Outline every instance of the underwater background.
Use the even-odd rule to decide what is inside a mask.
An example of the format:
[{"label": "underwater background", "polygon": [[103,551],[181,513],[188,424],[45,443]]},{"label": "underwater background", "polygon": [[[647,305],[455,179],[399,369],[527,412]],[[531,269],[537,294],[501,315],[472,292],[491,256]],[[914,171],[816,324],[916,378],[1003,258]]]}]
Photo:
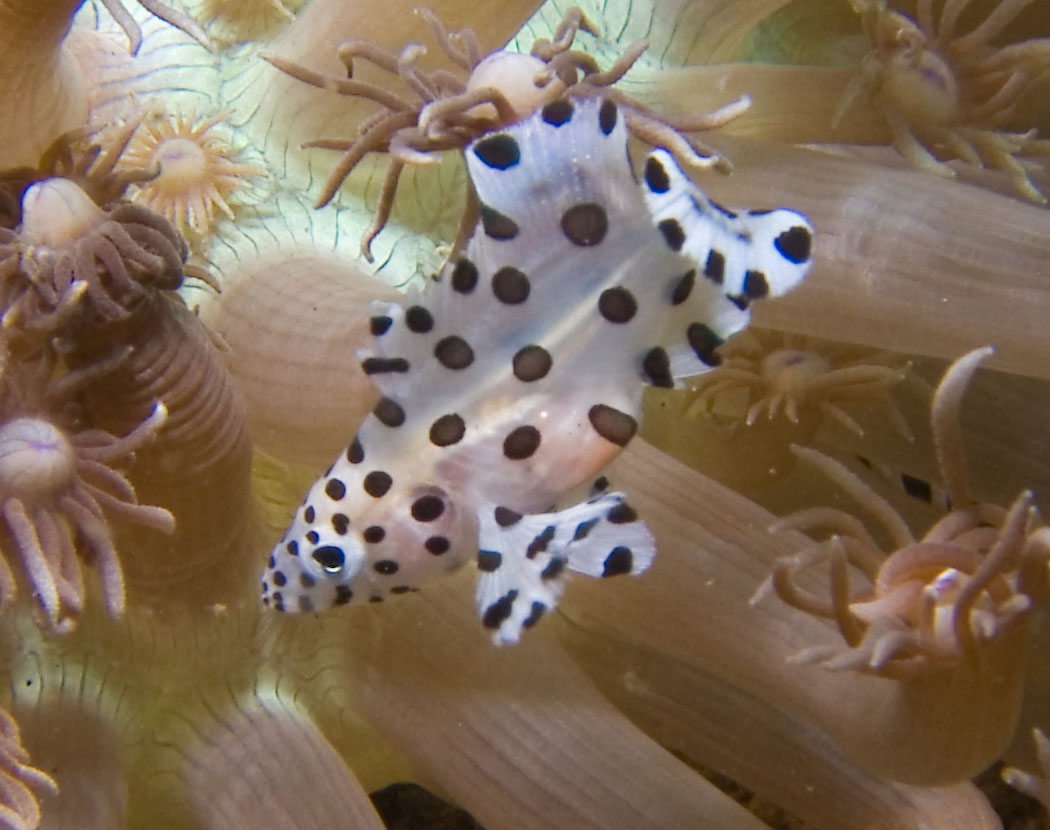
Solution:
[{"label": "underwater background", "polygon": [[[1041,524],[1050,473],[1050,338],[1050,215],[1046,207],[1050,8],[1040,0],[881,3],[876,0],[664,0],[578,4],[597,34],[581,30],[571,45],[607,68],[642,37],[649,45],[614,88],[665,117],[708,112],[750,94],[750,109],[697,139],[726,155],[733,171],[701,171],[695,181],[723,205],[795,208],[815,226],[814,267],[799,290],[755,309],[753,327],[723,347],[724,365],[685,390],[648,389],[640,433],[607,472],[657,536],[658,557],[646,575],[614,581],[572,579],[557,610],[513,647],[495,648],[475,615],[471,567],[421,592],[321,614],[278,615],[260,603],[259,573],[306,490],[379,399],[354,355],[369,340],[369,300],[394,298],[438,273],[454,242],[469,187],[459,152],[403,169],[389,220],[362,257],[361,242],[383,201],[388,155],[369,151],[342,183],[331,178],[378,103],[294,76],[348,78],[337,48],[350,38],[397,54],[405,43],[425,43],[424,64],[456,71],[426,19],[398,0],[107,2],[0,0],[0,296],[3,302],[0,449],[0,646],[6,679],[0,701],[0,821],[13,828],[382,828],[369,794],[394,782],[417,781],[489,828],[1043,828],[1050,799],[1050,746],[1037,730],[1049,725],[1046,610],[1050,532]],[[484,52],[555,40],[569,3],[432,3],[449,32],[471,26]],[[356,60],[352,79],[411,97],[398,72]],[[327,183],[336,186],[328,205],[314,208]]]}]

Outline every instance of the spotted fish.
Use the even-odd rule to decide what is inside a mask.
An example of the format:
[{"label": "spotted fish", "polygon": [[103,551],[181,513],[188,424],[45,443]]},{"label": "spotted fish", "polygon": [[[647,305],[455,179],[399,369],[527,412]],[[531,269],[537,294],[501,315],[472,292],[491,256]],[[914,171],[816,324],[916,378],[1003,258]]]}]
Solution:
[{"label": "spotted fish", "polygon": [[566,492],[595,476],[635,435],[644,382],[666,387],[719,363],[716,347],[746,324],[752,301],[784,293],[802,280],[810,264],[812,231],[804,216],[789,210],[733,212],[704,197],[662,148],[649,154],[638,182],[628,159],[626,121],[610,98],[589,97],[552,102],[522,122],[480,138],[466,149],[467,167],[481,203],[481,220],[464,256],[446,267],[440,280],[398,304],[376,303],[371,324],[375,347],[360,357],[383,396],[347,448],[309,491],[286,534],[274,548],[262,580],[264,602],[281,611],[317,611],[335,605],[379,600],[418,588],[474,560],[478,570],[477,607],[496,643],[511,643],[555,606],[568,570],[596,577],[642,573],[656,552],[652,535],[620,492],[600,492],[578,505],[556,507]]}]

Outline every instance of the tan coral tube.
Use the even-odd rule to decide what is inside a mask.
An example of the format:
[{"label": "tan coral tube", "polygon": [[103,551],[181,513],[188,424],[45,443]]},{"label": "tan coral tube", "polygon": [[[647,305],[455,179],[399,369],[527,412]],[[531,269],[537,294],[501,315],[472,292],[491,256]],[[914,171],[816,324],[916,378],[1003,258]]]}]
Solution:
[{"label": "tan coral tube", "polygon": [[856,72],[854,68],[841,68],[744,63],[679,67],[656,70],[635,69],[620,85],[621,89],[662,114],[680,114],[709,111],[744,94],[751,95],[752,105],[746,112],[721,129],[724,135],[756,137],[767,141],[800,143],[822,141],[873,143],[888,143],[892,138],[882,116],[870,106],[854,105],[836,128],[831,127],[836,110]]},{"label": "tan coral tube", "polygon": [[247,408],[253,439],[258,449],[293,463],[311,467],[325,466],[349,441],[357,425],[378,401],[378,393],[361,369],[355,351],[370,344],[369,318],[371,300],[396,300],[400,293],[356,268],[352,263],[319,254],[306,254],[265,257],[247,264],[233,276],[232,284],[209,310],[208,322],[229,347],[223,355]]},{"label": "tan coral tube", "polygon": [[287,700],[249,695],[214,710],[210,722],[195,724],[201,738],[183,748],[184,762],[179,772],[201,830],[225,830],[236,827],[270,830],[297,827],[319,830],[382,830],[383,826],[368,797],[343,761],[304,713]]},{"label": "tan coral tube", "polygon": [[945,788],[922,788],[893,783],[863,770],[845,756],[840,748],[817,728],[715,674],[638,645],[606,637],[573,626],[567,641],[574,655],[612,701],[661,744],[732,779],[766,801],[813,827],[862,827],[866,830],[913,830],[916,826],[942,830],[998,830],[997,818],[985,798],[968,782]]},{"label": "tan coral tube", "polygon": [[976,666],[965,664],[956,672],[911,683],[787,663],[787,658],[811,645],[833,642],[839,635],[828,627],[769,598],[753,607],[748,601],[768,573],[773,557],[794,553],[800,546],[798,540],[766,534],[772,517],[752,503],[638,441],[613,462],[609,478],[626,491],[657,537],[660,554],[644,578],[614,586],[575,583],[561,603],[569,617],[588,630],[604,631],[741,688],[748,694],[804,719],[836,739],[850,758],[881,775],[929,786],[967,780],[1000,755],[1013,732],[1023,681],[1023,637],[1008,637]]},{"label": "tan coral tube", "polygon": [[614,709],[559,646],[549,619],[517,646],[498,650],[492,647],[473,610],[473,574],[461,573],[459,578],[421,594],[385,604],[375,615],[372,638],[356,638],[351,647],[364,659],[362,704],[381,730],[393,738],[419,767],[490,830],[631,830],[642,827],[728,827],[755,830],[765,826],[647,737]]},{"label": "tan coral tube", "polygon": [[0,168],[35,165],[42,151],[60,134],[84,123],[88,112],[87,87],[76,61],[63,45],[74,14],[84,0],[43,0],[31,3],[24,0],[3,0],[0,4],[0,141]]},{"label": "tan coral tube", "polygon": [[[42,816],[41,830],[111,830],[126,827],[128,794],[122,728],[126,720],[127,683],[97,659],[98,617],[86,622],[69,638],[58,641],[46,636],[31,622],[23,606],[5,617],[0,631],[9,687],[0,691],[20,724],[23,740],[34,764],[53,775],[59,787],[58,794],[41,800]],[[95,651],[75,655],[68,645],[95,638]]]}]

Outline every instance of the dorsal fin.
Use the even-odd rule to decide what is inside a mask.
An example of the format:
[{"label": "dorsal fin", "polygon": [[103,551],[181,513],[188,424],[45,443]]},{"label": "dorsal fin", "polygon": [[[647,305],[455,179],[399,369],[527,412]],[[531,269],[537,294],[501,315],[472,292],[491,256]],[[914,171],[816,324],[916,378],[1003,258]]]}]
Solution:
[{"label": "dorsal fin", "polygon": [[669,152],[658,148],[648,155],[643,171],[643,192],[654,222],[670,248],[689,258],[694,265],[672,290],[671,300],[689,320],[684,329],[673,330],[676,337],[660,344],[667,349],[670,376],[675,380],[708,370],[720,361],[714,349],[749,323],[751,305],[755,300],[782,295],[799,284],[808,272],[812,257],[812,228],[804,215],[788,209],[764,210],[730,210],[709,199],[680,169]]}]

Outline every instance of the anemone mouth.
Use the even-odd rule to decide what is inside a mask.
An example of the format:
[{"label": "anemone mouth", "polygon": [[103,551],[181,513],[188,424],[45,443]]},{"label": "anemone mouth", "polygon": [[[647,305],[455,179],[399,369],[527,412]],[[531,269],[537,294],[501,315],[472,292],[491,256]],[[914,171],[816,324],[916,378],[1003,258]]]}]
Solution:
[{"label": "anemone mouth", "polygon": [[816,352],[796,349],[778,349],[765,357],[761,363],[760,375],[770,386],[781,392],[804,396],[810,382],[830,372],[832,368],[830,361]]},{"label": "anemone mouth", "polygon": [[160,175],[156,181],[169,187],[198,185],[207,178],[208,170],[208,161],[203,148],[197,143],[187,138],[175,136],[160,142],[150,159],[160,170]]},{"label": "anemone mouth", "polygon": [[24,241],[30,244],[46,246],[52,248],[64,248],[88,234],[106,219],[106,213],[95,204],[83,190],[71,180],[59,178],[51,178],[32,184],[25,192],[22,202],[23,221],[21,234]]},{"label": "anemone mouth", "polygon": [[171,116],[156,114],[145,119],[142,128],[135,133],[121,159],[120,169],[149,168],[157,173],[154,177],[138,183],[130,196],[133,202],[163,216],[185,237],[194,242],[202,242],[211,234],[221,219],[235,219],[235,207],[241,203],[250,189],[248,181],[264,175],[264,171],[254,165],[237,161],[240,151],[234,148],[220,126],[225,116],[219,115],[204,119],[178,114]]},{"label": "anemone mouth", "polygon": [[[473,70],[466,85],[467,92],[490,88],[499,90],[519,120],[525,118],[537,109],[544,101],[549,100],[554,90],[536,83],[536,78],[547,69],[547,63],[533,55],[503,51],[497,51],[483,58]],[[497,115],[495,107],[490,104],[484,104],[469,110],[471,114],[494,119]],[[564,90],[564,84],[557,88]]]},{"label": "anemone mouth", "polygon": [[949,124],[959,111],[960,103],[958,83],[951,66],[945,59],[933,52],[924,51],[917,62],[901,56],[888,62],[878,98],[884,106],[898,110],[912,120],[942,125]]},{"label": "anemone mouth", "polygon": [[0,425],[0,491],[8,498],[14,497],[27,502],[46,500],[69,488],[75,474],[75,451],[69,440],[60,429],[46,420],[35,418],[17,418]]}]

